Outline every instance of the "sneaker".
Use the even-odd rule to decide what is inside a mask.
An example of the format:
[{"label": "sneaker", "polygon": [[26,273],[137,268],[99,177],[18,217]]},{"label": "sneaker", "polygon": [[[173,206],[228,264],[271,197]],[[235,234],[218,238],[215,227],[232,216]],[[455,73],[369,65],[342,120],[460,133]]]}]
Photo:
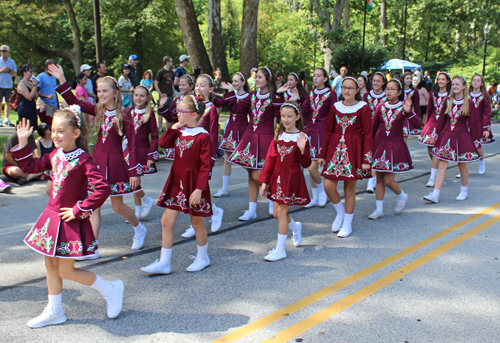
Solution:
[{"label": "sneaker", "polygon": [[432,203],[438,203],[438,196],[436,196],[433,192],[428,195],[423,197],[423,199],[428,201]]},{"label": "sneaker", "polygon": [[171,272],[171,264],[167,265],[164,265],[159,263],[159,259],[156,259],[156,261],[149,265],[145,267],[139,269],[147,273],[154,274],[170,274]]},{"label": "sneaker", "polygon": [[191,225],[182,235],[181,233],[181,237],[186,238],[190,238],[194,236],[195,236],[195,231],[193,227]]},{"label": "sneaker", "polygon": [[318,199],[312,199],[311,202],[303,206],[304,208],[308,208],[316,206],[318,206]]},{"label": "sneaker", "polygon": [[213,214],[210,220],[211,226],[211,231],[213,232],[217,232],[220,228],[221,227],[224,210],[223,209],[218,207],[216,213]]},{"label": "sneaker", "polygon": [[2,180],[0,180],[0,193],[6,192],[12,187],[6,183]]},{"label": "sneaker", "polygon": [[11,123],[11,122],[7,120],[7,121],[4,122],[4,126],[10,127],[14,127],[15,125]]},{"label": "sneaker", "polygon": [[208,255],[206,259],[204,259],[192,256],[189,257],[192,259],[194,259],[194,262],[186,268],[186,271],[191,272],[195,272],[200,271],[207,267],[210,263],[210,258],[209,260]]},{"label": "sneaker", "polygon": [[337,236],[341,238],[345,238],[349,236],[352,232],[352,228],[350,227],[345,227],[343,226],[340,231],[339,231]]},{"label": "sneaker", "polygon": [[108,282],[113,285],[113,289],[107,294],[102,294],[102,298],[106,300],[107,304],[107,312],[108,318],[112,319],[117,317],[120,313],[122,309],[123,302],[124,288],[124,283],[120,280]]},{"label": "sneaker", "polygon": [[408,194],[405,194],[405,195],[404,199],[400,200],[398,200],[396,205],[395,208],[395,213],[397,214],[401,213],[403,209],[404,209],[408,198]]},{"label": "sneaker", "polygon": [[338,216],[340,215],[337,215],[333,223],[332,222],[331,231],[334,233],[339,232],[341,228],[343,223],[344,215]]},{"label": "sneaker", "polygon": [[264,260],[273,262],[276,261],[283,259],[287,257],[286,251],[285,250],[279,251],[274,248],[273,249],[269,251],[267,255],[265,256]]},{"label": "sneaker", "polygon": [[318,196],[318,202],[317,206],[320,207],[324,207],[326,204],[328,200],[328,198],[326,192],[320,192]]},{"label": "sneaker", "polygon": [[380,212],[376,210],[374,210],[368,217],[369,219],[374,220],[375,220],[383,216],[383,213]]},{"label": "sneaker", "polygon": [[292,230],[293,234],[292,235],[292,241],[294,246],[296,247],[300,246],[301,242],[301,232],[302,224],[299,222],[295,222],[296,225],[295,230]]},{"label": "sneaker", "polygon": [[62,307],[55,309],[51,307],[47,306],[44,310],[42,314],[35,318],[27,322],[27,325],[31,328],[39,328],[50,325],[60,324],[66,322],[67,318]]},{"label": "sneaker", "polygon": [[459,179],[461,178],[460,173],[458,173],[458,175],[457,173],[455,177]]},{"label": "sneaker", "polygon": [[85,255],[80,257],[76,257],[75,260],[78,261],[90,260],[94,259],[98,259],[99,257],[99,250],[97,249],[94,254],[90,255]]},{"label": "sneaker", "polygon": [[434,187],[435,185],[435,179],[429,179],[428,184],[427,182],[426,187]]},{"label": "sneaker", "polygon": [[256,212],[252,212],[248,210],[245,210],[243,215],[238,218],[241,221],[247,221],[252,219],[256,219],[257,217],[257,216]]},{"label": "sneaker", "polygon": [[226,196],[228,196],[228,191],[223,189],[219,189],[213,196],[213,197],[218,198]]},{"label": "sneaker", "polygon": [[274,209],[274,205],[272,201],[268,201],[268,211],[269,215],[273,215]]},{"label": "sneaker", "polygon": [[458,195],[456,199],[457,201],[461,201],[465,200],[468,196],[468,193],[466,192],[461,191],[459,195]]},{"label": "sneaker", "polygon": [[145,200],[143,200],[141,213],[140,214],[140,218],[138,219],[142,219],[149,215],[150,212],[154,203],[154,199],[148,196],[144,196]]},{"label": "sneaker", "polygon": [[133,243],[131,249],[136,250],[137,250],[141,249],[144,245],[145,238],[147,233],[147,228],[145,227],[141,224],[141,225],[143,229],[141,233],[136,233],[133,238]]}]

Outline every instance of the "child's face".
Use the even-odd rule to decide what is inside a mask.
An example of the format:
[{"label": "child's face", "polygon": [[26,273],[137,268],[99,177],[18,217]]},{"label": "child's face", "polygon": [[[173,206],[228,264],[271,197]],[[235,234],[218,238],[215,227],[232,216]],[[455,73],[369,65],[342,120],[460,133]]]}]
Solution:
[{"label": "child's face", "polygon": [[86,85],[87,81],[87,77],[85,75],[83,78],[79,80],[79,85],[82,86]]},{"label": "child's face", "polygon": [[445,74],[439,74],[437,82],[439,87],[441,88],[445,88],[447,86],[448,82],[448,80]]},{"label": "child's face", "polygon": [[146,105],[146,103],[149,99],[149,95],[147,91],[141,87],[139,87],[134,90],[133,99],[134,105],[139,108],[144,108]]},{"label": "child's face", "polygon": [[342,96],[343,94],[345,100],[348,101],[352,101],[355,99],[355,95],[359,92],[359,88],[357,88],[357,85],[353,80],[347,79],[342,83]]},{"label": "child's face", "polygon": [[322,71],[320,70],[315,70],[313,76],[313,82],[316,88],[321,87],[322,89],[325,83],[328,79],[328,77],[325,77]]},{"label": "child's face", "polygon": [[297,79],[292,75],[289,75],[287,81],[289,88],[291,88],[292,89],[296,87],[298,83]]},{"label": "child's face", "polygon": [[398,100],[398,98],[402,91],[398,89],[398,85],[397,82],[389,82],[385,91],[386,91],[386,95],[389,101],[392,102],[397,102]]},{"label": "child's face", "polygon": [[64,117],[55,116],[52,123],[52,139],[56,148],[61,148],[65,151],[69,151],[76,148],[76,140],[80,133],[80,129],[73,130],[70,125],[68,125],[67,121]]},{"label": "child's face", "polygon": [[406,74],[404,78],[404,83],[407,87],[408,86],[412,84],[412,76],[410,74]]},{"label": "child's face", "polygon": [[281,110],[280,115],[281,113],[281,121],[283,124],[287,132],[290,132],[295,130],[296,129],[296,125],[297,119],[298,121],[300,117],[291,106],[284,106]]},{"label": "child's face", "polygon": [[256,79],[255,86],[258,88],[263,88],[268,86],[268,84],[265,76],[262,71],[258,70],[256,75]]},{"label": "child's face", "polygon": [[112,88],[110,84],[110,83],[114,81],[105,81],[107,82],[102,82],[98,83],[98,94],[99,102],[100,102],[105,105],[109,105],[113,104],[114,100],[117,95],[118,91],[117,90]]},{"label": "child's face", "polygon": [[232,79],[232,84],[235,90],[238,91],[243,87],[245,82],[242,79],[241,75],[237,74],[235,74]]},{"label": "child's face", "polygon": [[372,80],[372,85],[373,89],[377,91],[381,91],[383,87],[383,78],[380,76],[382,75],[377,74],[376,76],[375,74]]},{"label": "child's face", "polygon": [[182,102],[180,102],[177,106],[177,114],[178,120],[181,126],[186,126],[192,127],[196,126],[197,122],[196,117],[197,119],[197,113],[191,109],[188,105]]},{"label": "child's face", "polygon": [[210,87],[210,81],[204,76],[199,76],[196,82],[195,91],[197,95],[201,95],[206,100],[210,99],[209,98],[210,93],[213,91],[213,87]]},{"label": "child's face", "polygon": [[358,80],[357,78],[359,85],[359,87],[362,88],[366,86],[365,81],[366,80],[362,77],[358,77]]},{"label": "child's face", "polygon": [[477,76],[474,76],[471,82],[474,89],[479,89],[483,84],[482,80],[480,76],[476,75]]},{"label": "child's face", "polygon": [[181,94],[185,96],[190,94],[192,92],[193,88],[194,87],[190,86],[187,80],[181,78],[179,81],[179,90]]},{"label": "child's face", "polygon": [[452,81],[452,90],[455,94],[456,95],[463,95],[463,93],[466,88],[466,87],[463,83],[459,78],[454,78]]}]

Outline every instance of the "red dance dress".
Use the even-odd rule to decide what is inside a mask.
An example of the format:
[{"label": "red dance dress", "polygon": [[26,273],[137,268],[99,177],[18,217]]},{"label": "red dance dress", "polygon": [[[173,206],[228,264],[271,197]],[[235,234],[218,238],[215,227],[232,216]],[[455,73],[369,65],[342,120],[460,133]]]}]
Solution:
[{"label": "red dance dress", "polygon": [[232,152],[235,150],[248,126],[248,116],[249,112],[247,108],[238,107],[238,103],[249,97],[251,93],[247,93],[240,95],[232,91],[228,97],[229,92],[224,94],[224,98],[215,100],[214,103],[216,107],[220,108],[229,105],[230,116],[221,144],[219,148],[225,151]]},{"label": "red dance dress", "polygon": [[[479,148],[483,145],[493,144],[495,140],[491,131],[491,119],[492,115],[491,110],[491,100],[488,94],[485,96],[482,92],[476,93],[471,92],[469,100],[469,110],[471,118],[475,118],[476,122],[477,122],[475,136],[476,137],[475,142],[477,147]],[[484,131],[489,131],[490,134],[488,138],[484,137],[483,134]]]},{"label": "red dance dress", "polygon": [[362,164],[372,164],[372,140],[371,117],[371,111],[366,102],[360,100],[357,104],[350,106],[344,105],[343,100],[335,103],[331,109],[326,128],[324,141],[318,158],[325,159],[326,163],[321,175],[326,178],[333,180],[351,181],[366,178],[371,178],[371,172],[362,170]]},{"label": "red dance dress", "polygon": [[259,181],[268,185],[267,198],[277,203],[288,205],[304,205],[310,202],[309,194],[303,172],[301,168],[308,168],[311,163],[309,144],[307,142],[303,154],[297,146],[297,141],[300,136],[300,132],[296,133],[288,133],[284,132],[275,140],[270,145],[265,164],[259,177]]},{"label": "red dance dress", "polygon": [[404,136],[408,137],[411,136],[419,136],[421,132],[421,127],[422,127],[421,123],[420,102],[420,97],[418,91],[409,88],[409,89],[404,90],[405,96],[405,100],[410,95],[412,102],[412,110],[420,119],[420,124],[415,126],[409,122],[408,118],[405,119],[404,128]]},{"label": "red dance dress", "polygon": [[387,98],[385,90],[381,93],[379,94],[375,94],[373,90],[370,90],[370,91],[364,94],[363,96],[363,100],[367,103],[369,107],[372,112],[372,116],[373,116],[376,110],[379,105],[385,103],[387,100]]},{"label": "red dance dress", "polygon": [[217,154],[218,141],[219,133],[219,117],[218,110],[212,102],[205,102],[205,110],[203,114],[198,121],[198,126],[203,128],[209,133],[211,142],[211,167],[215,166],[215,162]]},{"label": "red dance dress", "polygon": [[[94,255],[98,247],[89,218],[93,211],[101,207],[111,192],[109,184],[99,171],[91,156],[79,148],[65,153],[62,149],[56,149],[40,158],[33,159],[31,149],[27,146],[20,150],[18,146],[11,150],[19,166],[25,173],[39,173],[49,169],[52,169],[52,185],[47,206],[25,238],[24,243],[37,252],[46,256],[64,258],[73,258]],[[61,208],[72,208],[73,215],[77,218],[67,222],[60,218]],[[92,185],[93,193],[87,195],[87,185]]]},{"label": "red dance dress", "polygon": [[[163,148],[174,148],[176,158],[172,164],[170,173],[157,204],[159,206],[186,213],[193,216],[208,217],[212,215],[212,207],[210,195],[209,180],[211,169],[211,161],[212,151],[210,135],[204,128],[200,127],[194,128],[185,128],[178,130],[169,128],[162,136],[159,142],[159,146]],[[195,206],[190,205],[189,199],[191,195],[197,189],[202,190],[200,204]]]},{"label": "red dance dress", "polygon": [[438,138],[432,151],[433,155],[442,160],[453,162],[470,162],[479,160],[480,156],[475,146],[473,137],[470,132],[474,132],[474,123],[470,123],[474,118],[462,115],[463,107],[463,99],[459,101],[453,100],[452,108],[450,113],[444,114],[439,118],[437,130]]},{"label": "red dance dress", "polygon": [[[251,169],[262,169],[264,164],[269,147],[274,138],[274,118],[279,116],[279,106],[283,103],[283,99],[278,99],[270,96],[270,93],[263,95],[258,90],[250,93],[250,96],[243,99],[238,103],[239,111],[244,112],[250,110],[250,122],[244,134],[236,148],[229,158],[229,162]],[[230,92],[226,95],[231,96],[235,92]]]},{"label": "red dance dress", "polygon": [[438,122],[441,115],[445,115],[444,112],[445,112],[450,100],[447,92],[444,93],[437,93],[437,95],[433,93],[432,97],[429,97],[429,100],[427,108],[427,113],[424,126],[422,130],[421,134],[418,139],[419,143],[433,147],[438,137],[437,130]]},{"label": "red dance dress", "polygon": [[409,150],[403,136],[403,126],[406,119],[413,125],[418,125],[420,119],[414,112],[406,113],[403,107],[403,103],[400,101],[394,105],[387,102],[379,105],[372,119],[372,126],[374,138],[373,141],[373,148],[374,152],[373,157],[372,170],[382,172],[403,173],[414,169]]},{"label": "red dance dress", "polygon": [[309,92],[309,96],[302,104],[302,109],[305,127],[305,132],[309,139],[311,159],[317,160],[318,158],[324,138],[326,125],[331,108],[337,101],[337,94],[329,88],[324,88],[320,90],[315,89]]},{"label": "red dance dress", "polygon": [[[178,122],[177,111],[177,107],[179,103],[182,99],[183,95],[180,96],[175,98],[169,108],[165,106],[158,108],[158,113],[170,123],[174,123]],[[164,149],[165,159],[170,160],[174,160],[174,154],[175,150],[176,149],[173,148],[169,149]]]}]

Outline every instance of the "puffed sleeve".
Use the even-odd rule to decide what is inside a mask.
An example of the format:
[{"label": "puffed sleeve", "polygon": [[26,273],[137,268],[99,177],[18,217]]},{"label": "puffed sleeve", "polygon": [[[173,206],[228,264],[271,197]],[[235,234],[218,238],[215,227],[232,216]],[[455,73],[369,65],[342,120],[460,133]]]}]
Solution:
[{"label": "puffed sleeve", "polygon": [[[298,155],[299,161],[303,169],[309,168],[309,167],[311,164],[311,160],[310,147],[309,142],[306,142],[306,145],[303,153],[300,153],[300,149],[296,149],[298,150]],[[266,161],[267,163],[267,158]]]},{"label": "puffed sleeve", "polygon": [[158,143],[158,145],[162,148],[166,149],[167,148],[174,148],[175,146],[175,140],[179,131],[180,130],[176,129],[168,128],[166,132],[162,135]]},{"label": "puffed sleeve", "polygon": [[[421,118],[420,105],[420,97],[419,92],[415,89],[413,93],[412,100],[413,104],[412,102],[413,109],[416,115],[420,118]],[[421,122],[420,125],[418,125],[415,127],[421,129]]]},{"label": "puffed sleeve", "polygon": [[52,125],[52,123],[53,117],[46,114],[46,111],[41,111],[38,109],[37,108],[37,112],[39,119],[40,117],[40,121],[50,126]]},{"label": "puffed sleeve", "polygon": [[130,167],[128,171],[129,177],[140,176],[144,174],[145,165],[144,167],[139,163],[138,150],[136,149],[135,136],[135,132],[132,119],[130,115],[130,111],[125,110],[122,114],[123,118],[123,132],[126,137],[128,141],[129,157],[129,165]]},{"label": "puffed sleeve", "polygon": [[219,131],[219,116],[217,108],[214,105],[210,110],[210,124],[209,131],[211,143],[212,150],[211,155],[211,166],[213,167],[215,164],[215,162],[217,154],[218,143]]},{"label": "puffed sleeve", "polygon": [[326,158],[327,151],[332,134],[335,132],[336,122],[336,116],[335,111],[336,111],[334,106],[333,105],[330,109],[329,117],[328,118],[325,131],[325,135],[322,146],[321,145],[320,153],[317,158],[324,159]]},{"label": "puffed sleeve", "polygon": [[[483,100],[484,104],[483,119],[483,126],[482,131],[490,131],[491,133],[491,121],[492,115],[491,104],[491,100],[489,96],[490,95],[486,95]],[[482,137],[482,133],[481,131],[481,135]]]},{"label": "puffed sleeve", "polygon": [[278,153],[277,154],[276,146],[276,142],[273,138],[273,140],[269,147],[264,165],[258,180],[263,183],[269,185],[272,176],[275,169],[276,161]]},{"label": "puffed sleeve", "polygon": [[421,127],[421,118],[419,117],[418,116],[412,108],[411,112],[408,113],[403,110],[403,115],[408,119],[410,124],[415,127]]},{"label": "puffed sleeve", "polygon": [[157,161],[159,160],[158,145],[158,132],[155,115],[154,116],[154,112],[152,109],[149,119],[148,124],[151,140],[150,139],[150,144],[148,152],[148,160]]},{"label": "puffed sleeve", "polygon": [[29,144],[20,149],[18,144],[10,150],[19,167],[21,168],[24,173],[28,174],[32,174],[41,173],[52,168],[51,161],[51,157],[59,150],[54,149],[52,153],[44,155],[39,158],[33,158],[33,153],[30,148]]},{"label": "puffed sleeve", "polygon": [[372,128],[371,111],[368,104],[361,109],[361,116],[363,131],[363,154],[364,156],[363,163],[371,165],[373,161],[372,156],[372,143],[373,137],[372,132]]},{"label": "puffed sleeve", "polygon": [[308,121],[312,111],[311,106],[311,98],[313,95],[313,91],[310,91],[308,96],[306,98],[301,105],[302,114],[304,126],[307,126]]},{"label": "puffed sleeve", "polygon": [[378,131],[380,124],[380,117],[382,113],[381,111],[383,104],[380,104],[376,109],[374,114],[372,118],[372,136],[375,137]]},{"label": "puffed sleeve", "polygon": [[211,163],[212,153],[212,145],[211,140],[209,135],[202,134],[203,136],[200,141],[200,168],[197,182],[196,189],[204,190],[208,188],[208,184],[211,174],[212,167]]},{"label": "puffed sleeve", "polygon": [[77,105],[81,107],[81,111],[84,113],[95,116],[96,114],[96,105],[88,102],[77,99],[71,90],[71,88],[67,82],[66,82],[54,88],[64,99],[69,105]]}]

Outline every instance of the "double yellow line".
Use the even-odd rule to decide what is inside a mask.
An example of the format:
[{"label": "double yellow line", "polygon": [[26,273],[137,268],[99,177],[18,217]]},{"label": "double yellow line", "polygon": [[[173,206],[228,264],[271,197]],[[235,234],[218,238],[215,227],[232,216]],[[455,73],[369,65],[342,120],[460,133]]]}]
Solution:
[{"label": "double yellow line", "polygon": [[[447,235],[500,208],[500,202],[477,213],[446,229],[403,250],[352,275],[286,307],[236,330],[212,342],[214,343],[227,342],[233,342],[267,326],[324,298],[397,261]],[[492,225],[500,221],[500,213],[494,217],[475,227],[456,238],[446,243],[408,264],[356,292],[275,335],[272,339],[265,340],[264,342],[285,342],[306,331],[365,298],[442,254]]]}]

